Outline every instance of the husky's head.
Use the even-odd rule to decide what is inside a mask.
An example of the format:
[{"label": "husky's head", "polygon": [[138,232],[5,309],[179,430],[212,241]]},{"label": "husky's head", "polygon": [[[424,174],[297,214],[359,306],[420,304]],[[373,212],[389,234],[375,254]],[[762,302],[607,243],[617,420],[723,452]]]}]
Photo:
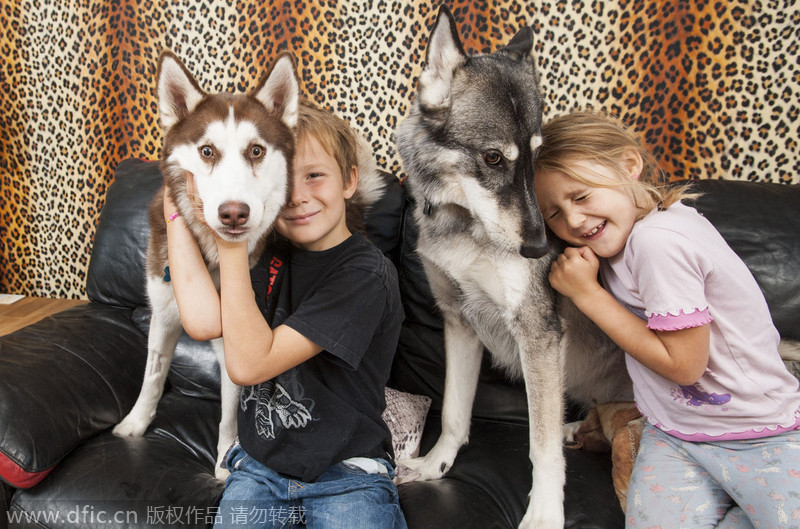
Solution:
[{"label": "husky's head", "polygon": [[251,94],[206,94],[182,63],[171,52],[164,52],[160,58],[158,80],[158,100],[160,120],[164,133],[164,145],[162,153],[162,172],[171,190],[173,199],[196,235],[202,233],[202,225],[192,212],[192,201],[186,190],[186,177],[192,174],[198,197],[193,201],[202,203],[203,222],[223,238],[230,241],[247,238],[251,250],[269,229],[285,200],[294,148],[292,129],[296,123],[299,100],[299,90],[294,61],[290,54],[281,55]]},{"label": "husky's head", "polygon": [[427,64],[420,77],[418,94],[410,117],[401,124],[397,132],[399,150],[409,177],[410,188],[418,202],[424,201],[430,214],[435,216],[437,207],[445,206],[466,208],[472,220],[468,228],[475,236],[487,237],[496,245],[530,258],[541,257],[548,249],[544,224],[533,190],[533,164],[541,142],[542,99],[539,89],[539,78],[531,55],[533,32],[528,26],[520,30],[505,47],[489,55],[466,56],[459,38],[453,16],[446,7],[442,6],[430,39],[427,55]]}]

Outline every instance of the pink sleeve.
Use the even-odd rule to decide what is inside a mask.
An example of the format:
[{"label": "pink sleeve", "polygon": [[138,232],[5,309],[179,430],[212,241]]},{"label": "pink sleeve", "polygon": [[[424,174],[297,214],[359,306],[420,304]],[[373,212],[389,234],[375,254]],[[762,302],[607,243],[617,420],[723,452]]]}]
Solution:
[{"label": "pink sleeve", "polygon": [[677,315],[666,313],[665,315],[659,314],[653,314],[648,317],[648,321],[647,328],[660,331],[673,331],[702,326],[709,323],[714,319],[710,315],[708,307],[704,309],[698,309],[693,312],[686,313],[681,309]]},{"label": "pink sleeve", "polygon": [[638,230],[635,237],[631,238],[632,269],[645,310],[648,328],[661,331],[672,331],[701,326],[713,321],[705,295],[705,284],[709,275],[713,272],[713,266],[700,249],[683,234],[675,230],[661,227],[649,227],[644,230]]}]

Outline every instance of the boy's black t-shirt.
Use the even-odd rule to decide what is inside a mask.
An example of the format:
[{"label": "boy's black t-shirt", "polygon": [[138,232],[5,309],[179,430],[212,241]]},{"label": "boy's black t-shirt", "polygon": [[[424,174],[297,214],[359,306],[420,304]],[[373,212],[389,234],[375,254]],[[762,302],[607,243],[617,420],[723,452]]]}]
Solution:
[{"label": "boy's black t-shirt", "polygon": [[[250,273],[257,303],[273,329],[285,323],[324,349],[321,353],[269,381],[242,389],[238,414],[239,441],[249,455],[271,469],[290,477],[310,483],[333,464],[352,457],[382,458],[393,461],[390,431],[381,417],[385,405],[384,388],[388,378],[403,318],[396,271],[390,261],[358,232],[334,248],[318,253],[283,245],[281,250],[267,250]],[[270,295],[271,283],[278,263],[283,265],[279,283]],[[266,313],[268,295],[274,296],[274,316]]]}]

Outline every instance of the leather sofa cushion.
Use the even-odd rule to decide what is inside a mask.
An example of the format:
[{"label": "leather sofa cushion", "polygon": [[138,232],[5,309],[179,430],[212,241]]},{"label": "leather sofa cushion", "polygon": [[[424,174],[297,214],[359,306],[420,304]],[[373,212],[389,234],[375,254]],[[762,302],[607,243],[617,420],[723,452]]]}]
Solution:
[{"label": "leather sofa cushion", "polygon": [[89,303],[54,315],[3,338],[0,342],[0,461],[0,477],[14,487],[31,487],[43,479],[63,457],[82,441],[117,423],[132,406],[139,392],[145,364],[146,337],[130,323],[130,310]]}]

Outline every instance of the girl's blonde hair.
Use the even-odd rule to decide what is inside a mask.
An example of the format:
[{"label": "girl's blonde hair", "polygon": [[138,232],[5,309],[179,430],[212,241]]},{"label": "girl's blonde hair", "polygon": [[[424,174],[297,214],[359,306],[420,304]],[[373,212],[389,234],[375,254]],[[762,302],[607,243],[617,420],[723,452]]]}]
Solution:
[{"label": "girl's blonde hair", "polygon": [[339,167],[345,186],[349,184],[352,176],[351,169],[358,166],[358,140],[355,133],[346,121],[338,117],[331,112],[317,107],[309,102],[305,102],[299,105],[297,125],[294,132],[298,141],[310,134],[315,137],[326,152],[335,159]]},{"label": "girl's blonde hair", "polygon": [[[543,170],[560,172],[588,186],[595,187],[623,187],[627,189],[640,211],[639,218],[645,217],[654,207],[666,208],[680,200],[697,198],[698,194],[683,186],[666,187],[665,175],[652,155],[635,132],[619,120],[610,116],[591,111],[579,111],[553,118],[542,127],[542,144],[535,163],[535,172]],[[574,163],[580,161],[596,163],[615,171],[617,178],[611,179],[599,174],[594,179],[578,174],[574,169]],[[643,164],[638,178],[630,178],[623,164],[625,158],[632,150],[641,157]]]}]

